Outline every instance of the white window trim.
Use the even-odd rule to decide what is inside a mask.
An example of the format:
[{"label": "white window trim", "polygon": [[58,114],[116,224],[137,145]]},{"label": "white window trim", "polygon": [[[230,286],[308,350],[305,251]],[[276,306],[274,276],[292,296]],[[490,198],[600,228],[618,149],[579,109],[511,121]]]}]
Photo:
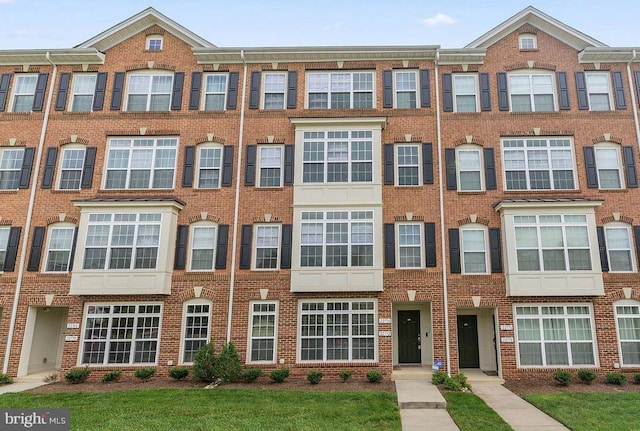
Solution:
[{"label": "white window trim", "polygon": [[[261,188],[282,188],[284,181],[284,167],[285,149],[284,145],[257,145],[256,164],[256,187]],[[263,167],[261,164],[262,157],[261,156],[261,151],[268,148],[280,148],[280,180],[278,186],[263,186],[259,183],[261,183],[262,175],[261,170]],[[264,168],[276,168],[273,166],[267,166]]]},{"label": "white window trim", "polygon": [[[457,98],[458,94],[457,90],[456,79],[458,77],[470,77],[470,76],[474,78],[474,89],[475,107],[475,111],[465,111],[461,113],[474,113],[480,112],[479,82],[477,74],[465,74],[457,73],[452,75],[453,99],[454,108],[454,112],[459,112],[457,105]],[[471,94],[460,94],[467,96]]]},{"label": "white window trim", "polygon": [[[420,92],[420,85],[419,74],[417,70],[396,69],[398,70],[393,70],[393,107],[397,109],[416,109],[421,107]],[[398,92],[400,92],[397,87],[397,78],[396,78],[398,74],[406,74],[410,73],[414,74],[415,78],[416,87],[414,91],[415,95],[416,104],[415,108],[411,108],[407,107],[398,108]],[[401,93],[408,93],[410,90],[402,90]]]},{"label": "white window trim", "polygon": [[[615,110],[612,87],[611,78],[609,72],[587,71],[585,74],[585,81],[586,87],[589,106],[590,111],[602,112],[606,112]],[[589,86],[589,76],[593,76],[595,75],[601,75],[605,77],[607,81],[607,93],[609,104],[609,110],[592,110],[591,96],[592,92]],[[603,94],[601,93],[593,93],[596,94]]]},{"label": "white window trim", "polygon": [[[152,71],[141,71],[131,72],[126,75],[126,90],[124,94],[124,107],[123,111],[128,112],[170,112],[171,108],[173,92],[173,88],[175,76],[175,72],[169,72],[161,70],[154,70]],[[137,111],[129,111],[130,81],[133,76],[150,76],[148,91],[145,93],[147,97],[145,110]],[[171,88],[168,93],[169,97],[169,103],[166,110],[151,110],[151,96],[155,94],[167,94],[165,93],[151,93],[153,77],[155,76],[171,76]],[[144,94],[142,93],[134,93],[137,94]]]},{"label": "white window trim", "polygon": [[[259,301],[249,301],[249,315],[247,341],[246,363],[257,364],[271,364],[276,363],[278,355],[278,335],[279,313],[279,301],[275,300],[263,300]],[[258,360],[254,361],[250,360],[252,356],[253,326],[254,309],[255,304],[275,304],[274,317],[274,333],[273,338],[274,342],[273,351],[273,361],[262,361]],[[256,312],[260,315],[269,315],[271,312]],[[257,337],[257,339],[262,339],[268,337]]]},{"label": "white window trim", "polygon": [[[195,181],[197,189],[208,190],[215,190],[221,188],[224,160],[224,146],[220,144],[209,142],[198,145],[196,148],[195,166],[196,176]],[[201,151],[209,148],[220,149],[220,163],[218,168],[215,167],[211,168],[204,168],[207,169],[219,169],[218,185],[215,187],[204,187],[204,188],[200,186],[200,172],[201,168],[200,164],[201,160]]]},{"label": "white window trim", "polygon": [[[2,161],[6,152],[13,151],[22,151],[22,158],[18,169],[0,169],[0,173],[5,172],[17,172],[21,173],[24,161],[25,147],[4,147],[0,149],[0,162]],[[0,190],[19,190],[19,178],[18,180],[18,187],[14,188],[0,188]],[[20,173],[18,177],[20,177]]]},{"label": "white window trim", "polygon": [[[97,73],[74,73],[70,88],[71,95],[69,105],[67,110],[70,112],[93,112],[93,102],[95,95],[95,87],[97,83]],[[76,95],[75,88],[76,79],[78,79],[81,77],[86,77],[89,76],[94,76],[94,87],[90,94],[91,96],[91,105],[90,103],[91,108],[87,111],[75,111],[73,108]],[[89,93],[80,93],[80,95],[89,95]]]},{"label": "white window trim", "polygon": [[[608,142],[599,143],[594,146],[594,157],[596,165],[596,173],[598,180],[598,188],[602,190],[622,190],[626,188],[626,179],[623,173],[624,166],[624,162],[621,157],[621,146],[617,144]],[[614,150],[616,151],[618,166],[618,176],[620,183],[620,188],[609,188],[601,187],[600,182],[600,168],[598,165],[598,150]]]},{"label": "white window trim", "polygon": [[[204,73],[202,79],[201,89],[202,88],[200,99],[200,106],[202,111],[207,112],[223,112],[227,110],[228,87],[229,83],[229,73]],[[208,93],[206,90],[207,81],[207,77],[216,75],[225,77],[225,87],[223,93],[215,92]],[[223,94],[223,110],[206,110],[206,97],[209,93],[213,95],[218,94]]]},{"label": "white window trim", "polygon": [[[193,298],[185,301],[183,304],[181,330],[180,334],[179,364],[188,365],[194,364],[191,362],[184,362],[184,356],[185,352],[187,311],[189,305],[209,305],[208,320],[207,343],[211,342],[212,314],[213,303],[210,299]],[[204,313],[198,313],[199,315]]]},{"label": "white window trim", "polygon": [[[321,109],[325,110],[338,109],[376,109],[376,71],[370,70],[335,70],[331,71],[308,71],[305,75],[305,109]],[[351,74],[351,85],[349,90],[350,98],[350,106],[347,108],[331,108],[331,74]],[[356,92],[353,88],[353,73],[367,73],[371,74],[373,83],[371,91],[357,91],[357,93],[372,93],[372,106],[367,108],[354,108],[353,103],[353,96]],[[328,76],[328,85],[326,93],[327,95],[327,108],[309,108],[309,77],[314,74],[324,74]]]},{"label": "white window trim", "polygon": [[[483,191],[485,190],[485,173],[483,148],[475,144],[464,144],[455,148],[456,156],[456,169],[457,191],[460,193],[473,193]],[[462,188],[462,179],[461,172],[475,172],[470,170],[461,170],[459,152],[470,152],[473,151],[478,152],[480,165],[478,170],[480,179],[480,189],[470,189],[466,190]]]},{"label": "white window trim", "polygon": [[[84,161],[86,158],[86,146],[81,144],[68,144],[61,147],[59,153],[60,153],[56,175],[55,186],[56,184],[56,190],[81,190],[82,184],[82,176],[84,169]],[[84,150],[83,165],[80,169],[81,174],[80,177],[80,182],[78,188],[70,189],[65,189],[61,188],[62,175],[64,158],[65,153],[69,150]]]},{"label": "white window trim", "polygon": [[[271,110],[275,111],[280,110],[285,110],[287,106],[288,80],[287,72],[263,72],[261,77],[260,98],[260,109],[265,110]],[[266,82],[268,76],[280,76],[284,77],[284,87],[282,92],[283,96],[283,102],[282,107],[276,108],[269,108],[265,107],[266,97],[266,93],[273,94],[280,94],[280,92],[266,92]]]},{"label": "white window trim", "polygon": [[0,274],[4,272],[4,265],[9,242],[10,232],[11,226],[0,226],[0,231],[2,231],[6,232],[7,242],[4,246],[4,248],[0,248],[0,249],[3,253],[3,257],[0,261]]},{"label": "white window trim", "polygon": [[[216,270],[215,267],[219,229],[219,224],[211,221],[205,220],[192,223],[189,227],[188,254],[187,258],[188,260],[188,272],[213,272]],[[214,227],[214,237],[212,247],[213,250],[212,265],[211,269],[192,269],[193,261],[192,257],[193,255],[193,242],[195,237],[194,230],[197,228],[201,228],[204,227]]]},{"label": "white window trim", "polygon": [[[520,50],[534,50],[538,49],[537,39],[537,35],[532,33],[524,33],[519,35],[518,40],[518,45]],[[523,40],[529,40],[529,39],[533,41],[533,47],[523,47]]]},{"label": "white window trim", "polygon": [[[490,273],[490,255],[489,244],[488,227],[484,225],[476,223],[470,223],[459,227],[461,270],[462,274],[473,275],[485,275]],[[467,272],[465,269],[465,260],[464,237],[464,231],[482,231],[484,236],[484,243],[485,271],[481,272]],[[470,250],[470,252],[479,252],[479,250]]]},{"label": "white window trim", "polygon": [[21,74],[15,74],[13,81],[11,98],[9,107],[8,112],[28,113],[33,112],[31,107],[28,111],[15,111],[15,100],[16,96],[27,96],[27,93],[21,93],[19,95],[17,91],[18,87],[18,82],[21,78],[32,77],[36,77],[36,83],[34,87],[34,90],[31,96],[35,96],[35,92],[37,87],[38,74],[31,73]]},{"label": "white window trim", "polygon": [[[396,257],[396,269],[408,269],[410,270],[421,269],[425,267],[425,247],[424,224],[423,222],[403,222],[395,224],[396,245],[395,249]],[[420,240],[418,245],[420,250],[420,266],[401,266],[401,256],[400,249],[404,247],[400,244],[400,225],[415,225],[419,226],[419,232]],[[413,246],[404,246],[408,248]]]},{"label": "white window trim", "polygon": [[[164,38],[162,35],[154,34],[152,35],[147,36],[145,44],[145,50],[149,51],[162,51],[164,48]],[[160,49],[154,49],[152,50],[150,47],[151,41],[153,41],[154,40],[159,40],[160,42]]]},{"label": "white window trim", "polygon": [[[268,223],[257,223],[253,225],[252,251],[252,260],[251,264],[252,270],[259,271],[277,271],[280,269],[281,253],[282,224]],[[260,227],[277,227],[277,240],[278,242],[276,248],[277,253],[276,262],[276,268],[258,268],[257,265],[258,235],[258,231]],[[273,248],[271,247],[262,247],[265,248]]]},{"label": "white window trim", "polygon": [[[47,231],[45,253],[44,264],[42,268],[42,272],[47,273],[68,273],[71,271],[70,260],[74,248],[73,244],[76,226],[70,223],[61,222],[52,224],[47,227]],[[47,270],[48,265],[49,261],[49,256],[51,244],[51,238],[54,230],[58,229],[70,229],[72,232],[71,240],[71,244],[69,250],[69,256],[67,260],[67,271],[51,271]]]},{"label": "white window trim", "polygon": [[[416,144],[398,144],[394,145],[394,178],[395,186],[400,187],[423,187],[423,170],[422,149],[421,144],[414,143]],[[417,165],[405,165],[400,166],[399,161],[399,153],[398,149],[401,147],[415,147],[417,151],[418,158]],[[417,169],[418,174],[417,177],[417,184],[399,184],[400,176],[400,167],[412,167],[415,166]]]},{"label": "white window trim", "polygon": [[[625,300],[620,300],[613,303],[615,324],[616,326],[616,338],[617,342],[620,365],[623,368],[637,368],[640,364],[625,364],[624,362],[622,348],[622,341],[620,338],[619,316],[617,309],[618,306],[630,306],[640,308],[640,302],[636,300],[624,299]],[[621,315],[626,317],[627,316],[640,317],[640,315]]]},{"label": "white window trim", "polygon": [[[512,71],[507,74],[507,80],[509,103],[510,112],[523,112],[527,113],[542,112],[558,112],[557,90],[557,86],[555,74],[553,72],[546,70],[526,69],[524,70],[520,70]],[[513,107],[511,83],[511,76],[515,76],[520,75],[529,76],[531,86],[529,95],[531,104],[531,111],[514,111]],[[539,93],[534,93],[532,76],[541,76],[543,75],[551,77],[552,100],[553,104],[553,109],[549,111],[537,111],[533,95]]]},{"label": "white window trim", "polygon": [[[637,272],[637,267],[634,238],[633,232],[630,225],[626,223],[622,222],[612,222],[604,225],[605,240],[607,253],[607,257],[609,265],[609,273],[633,273]],[[607,229],[611,229],[609,228],[625,229],[627,232],[629,243],[630,248],[629,249],[632,270],[628,271],[618,271],[612,270],[611,259],[609,243],[609,239],[607,233]]]}]

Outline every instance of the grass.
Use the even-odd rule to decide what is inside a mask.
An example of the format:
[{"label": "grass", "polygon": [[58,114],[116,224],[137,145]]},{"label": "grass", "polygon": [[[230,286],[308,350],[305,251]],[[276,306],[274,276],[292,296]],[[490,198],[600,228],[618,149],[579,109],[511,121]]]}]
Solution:
[{"label": "grass", "polygon": [[72,430],[116,430],[120,431],[137,430],[153,431],[158,430],[279,430],[286,431],[338,429],[342,431],[389,430],[401,431],[400,417],[395,393],[381,392],[341,392],[266,390],[250,390],[217,388],[212,390],[196,389],[169,389],[92,393],[62,393],[46,394],[10,393],[0,396],[0,407],[7,408],[22,407],[47,408],[70,408]]},{"label": "grass", "polygon": [[445,392],[442,393],[447,402],[447,410],[461,431],[513,431],[511,427],[494,411],[481,399],[473,393],[455,392]]},{"label": "grass", "polygon": [[640,429],[640,423],[637,416],[637,409],[640,404],[640,392],[629,392],[627,393],[562,393],[526,395],[525,399],[574,431],[583,431],[636,430]]}]

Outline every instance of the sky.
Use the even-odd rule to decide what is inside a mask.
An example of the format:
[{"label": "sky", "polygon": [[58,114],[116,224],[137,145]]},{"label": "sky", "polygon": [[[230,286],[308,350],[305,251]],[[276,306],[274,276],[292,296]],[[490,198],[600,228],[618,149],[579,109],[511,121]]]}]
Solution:
[{"label": "sky", "polygon": [[447,0],[320,0],[120,0],[0,0],[0,49],[52,49],[73,47],[150,6],[217,46],[225,47],[398,45],[439,45],[445,48],[461,48],[503,21],[530,5],[609,46],[626,47],[640,46],[640,2],[636,0]]}]

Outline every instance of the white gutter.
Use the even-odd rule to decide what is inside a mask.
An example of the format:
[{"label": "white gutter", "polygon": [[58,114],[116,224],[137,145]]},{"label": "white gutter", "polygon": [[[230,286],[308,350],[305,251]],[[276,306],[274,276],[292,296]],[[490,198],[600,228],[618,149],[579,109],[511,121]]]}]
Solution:
[{"label": "white gutter", "polygon": [[241,102],[241,109],[238,142],[238,153],[236,175],[236,187],[235,192],[234,215],[232,242],[232,247],[231,251],[232,257],[229,290],[227,329],[227,335],[226,340],[228,344],[231,340],[232,320],[236,266],[236,250],[238,235],[239,205],[240,193],[240,181],[242,170],[242,160],[243,138],[245,110],[245,103],[247,76],[247,64],[244,57],[244,51],[240,51],[240,55],[244,64],[243,79],[243,84]]},{"label": "white gutter", "polygon": [[635,48],[632,52],[632,58],[628,61],[626,66],[630,90],[632,106],[636,135],[637,144],[640,149],[640,126],[639,122],[637,104],[635,92],[633,87],[633,83],[630,65],[636,58],[637,54]]},{"label": "white gutter", "polygon": [[37,182],[44,145],[53,93],[57,70],[57,66],[51,61],[49,52],[46,52],[46,58],[53,67],[51,79],[41,131],[34,167],[31,180],[29,202],[22,240],[22,244],[13,304],[11,314],[3,366],[3,373],[7,374],[17,315],[18,307],[24,272],[24,266],[26,258],[29,234],[31,229],[32,217],[37,187]]},{"label": "white gutter", "polygon": [[447,374],[451,375],[450,352],[449,314],[448,307],[448,289],[447,266],[447,261],[445,241],[444,195],[443,176],[443,165],[442,156],[443,152],[441,134],[441,121],[440,114],[438,61],[440,52],[436,50],[435,62],[435,75],[436,115],[436,121],[438,156],[439,201],[441,234],[441,252],[443,285],[444,319]]}]

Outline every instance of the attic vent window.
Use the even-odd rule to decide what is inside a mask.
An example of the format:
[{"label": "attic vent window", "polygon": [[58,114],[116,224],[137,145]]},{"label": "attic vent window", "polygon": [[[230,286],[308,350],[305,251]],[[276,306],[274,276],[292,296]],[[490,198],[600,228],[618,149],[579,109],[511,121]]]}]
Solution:
[{"label": "attic vent window", "polygon": [[147,38],[146,47],[146,49],[150,51],[158,51],[162,50],[163,40],[162,36],[154,35],[152,35]]},{"label": "attic vent window", "polygon": [[533,50],[537,49],[537,39],[535,34],[521,34],[519,37],[519,46],[520,50]]}]

